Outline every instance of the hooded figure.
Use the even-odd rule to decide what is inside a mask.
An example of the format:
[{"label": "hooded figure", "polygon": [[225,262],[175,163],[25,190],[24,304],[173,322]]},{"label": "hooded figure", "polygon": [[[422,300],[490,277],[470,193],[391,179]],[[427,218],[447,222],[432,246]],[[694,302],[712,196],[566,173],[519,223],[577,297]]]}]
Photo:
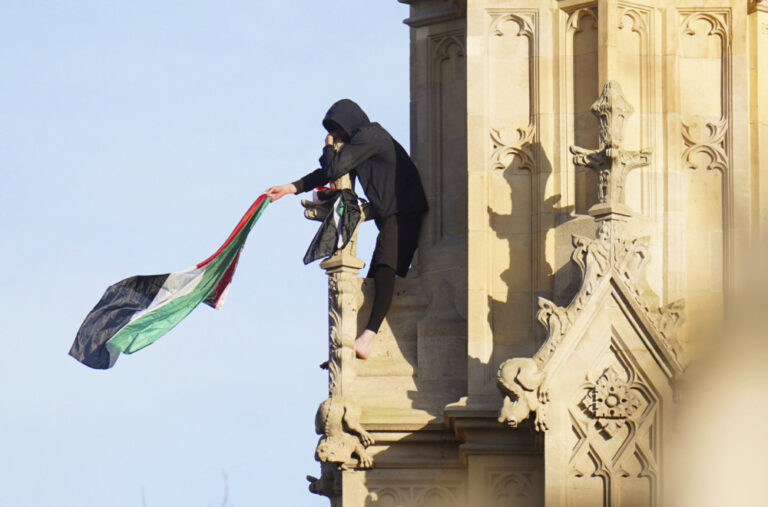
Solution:
[{"label": "hooded figure", "polygon": [[356,103],[348,99],[342,99],[331,106],[323,121],[323,125],[330,134],[338,128],[344,132],[344,146],[337,153],[331,145],[326,145],[319,160],[321,167],[293,183],[298,194],[337,179],[348,172],[354,172],[372,206],[374,218],[380,229],[383,220],[392,215],[400,213],[423,213],[429,208],[417,169],[401,145],[378,123],[372,122]]},{"label": "hooded figure", "polygon": [[[350,99],[342,99],[331,106],[323,120],[323,125],[329,133],[319,162],[321,167],[293,183],[268,189],[267,194],[276,200],[287,193],[301,193],[335,180],[352,171],[359,181],[372,207],[373,216],[379,232],[367,277],[375,279],[375,295],[370,318],[365,330],[356,340],[357,357],[367,358],[371,350],[372,342],[391,304],[394,287],[395,274],[405,278],[416,249],[423,216],[429,208],[418,171],[403,147],[379,124],[371,121],[359,106]],[[345,142],[337,152],[332,141],[340,138]]]}]

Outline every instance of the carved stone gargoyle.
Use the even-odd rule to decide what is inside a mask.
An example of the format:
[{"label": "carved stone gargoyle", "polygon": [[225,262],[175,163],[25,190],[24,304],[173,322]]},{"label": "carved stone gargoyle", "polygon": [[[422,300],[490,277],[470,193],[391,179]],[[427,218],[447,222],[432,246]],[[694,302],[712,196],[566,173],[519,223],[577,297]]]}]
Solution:
[{"label": "carved stone gargoyle", "polygon": [[[341,471],[353,468],[371,468],[373,464],[373,459],[365,449],[375,442],[370,434],[363,429],[359,421],[360,409],[352,402],[340,396],[331,396],[321,403],[317,411],[315,423],[317,434],[321,435],[316,448],[315,459],[321,463],[321,477],[306,476],[310,482],[309,490],[314,493],[330,497],[338,496],[341,492]],[[356,464],[353,455],[357,456]]]},{"label": "carved stone gargoyle", "polygon": [[546,374],[540,371],[535,361],[530,358],[513,358],[503,362],[500,366],[497,374],[498,386],[504,396],[503,404],[500,410],[498,421],[514,429],[534,411],[536,418],[534,423],[536,431],[543,431],[547,429],[544,413],[542,407],[548,400],[548,394],[544,384]]}]

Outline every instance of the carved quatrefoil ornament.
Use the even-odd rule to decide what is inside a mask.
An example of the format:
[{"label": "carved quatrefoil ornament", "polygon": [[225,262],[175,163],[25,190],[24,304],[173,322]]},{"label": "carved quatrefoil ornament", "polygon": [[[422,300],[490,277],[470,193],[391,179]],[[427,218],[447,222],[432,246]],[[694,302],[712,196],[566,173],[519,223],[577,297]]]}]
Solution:
[{"label": "carved quatrefoil ornament", "polygon": [[605,370],[601,376],[583,399],[582,404],[587,414],[597,420],[597,426],[611,438],[640,407],[642,402],[640,396],[632,390],[631,386],[622,380],[619,374],[612,367]]}]

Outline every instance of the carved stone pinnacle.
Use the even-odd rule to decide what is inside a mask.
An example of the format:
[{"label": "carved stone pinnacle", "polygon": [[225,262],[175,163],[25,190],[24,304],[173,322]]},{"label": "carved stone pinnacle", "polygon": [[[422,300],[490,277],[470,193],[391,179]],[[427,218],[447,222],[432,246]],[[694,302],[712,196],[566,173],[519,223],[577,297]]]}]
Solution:
[{"label": "carved stone pinnacle", "polygon": [[623,95],[620,85],[613,80],[604,85],[600,96],[591,107],[592,113],[597,117],[599,124],[599,147],[594,151],[571,145],[570,151],[574,154],[573,161],[575,165],[589,168],[598,174],[598,203],[590,209],[589,213],[599,219],[614,218],[621,216],[630,216],[632,213],[625,203],[624,185],[629,171],[638,167],[647,166],[650,161],[651,150],[631,151],[622,149],[624,122],[634,111]]}]

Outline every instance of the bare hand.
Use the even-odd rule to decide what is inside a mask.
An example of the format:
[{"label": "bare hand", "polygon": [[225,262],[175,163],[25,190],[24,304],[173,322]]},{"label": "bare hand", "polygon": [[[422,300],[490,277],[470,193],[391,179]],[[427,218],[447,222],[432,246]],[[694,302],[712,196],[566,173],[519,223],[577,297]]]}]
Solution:
[{"label": "bare hand", "polygon": [[297,190],[294,184],[290,183],[290,184],[275,186],[269,188],[264,192],[273,202],[276,201],[286,194],[296,194]]}]

